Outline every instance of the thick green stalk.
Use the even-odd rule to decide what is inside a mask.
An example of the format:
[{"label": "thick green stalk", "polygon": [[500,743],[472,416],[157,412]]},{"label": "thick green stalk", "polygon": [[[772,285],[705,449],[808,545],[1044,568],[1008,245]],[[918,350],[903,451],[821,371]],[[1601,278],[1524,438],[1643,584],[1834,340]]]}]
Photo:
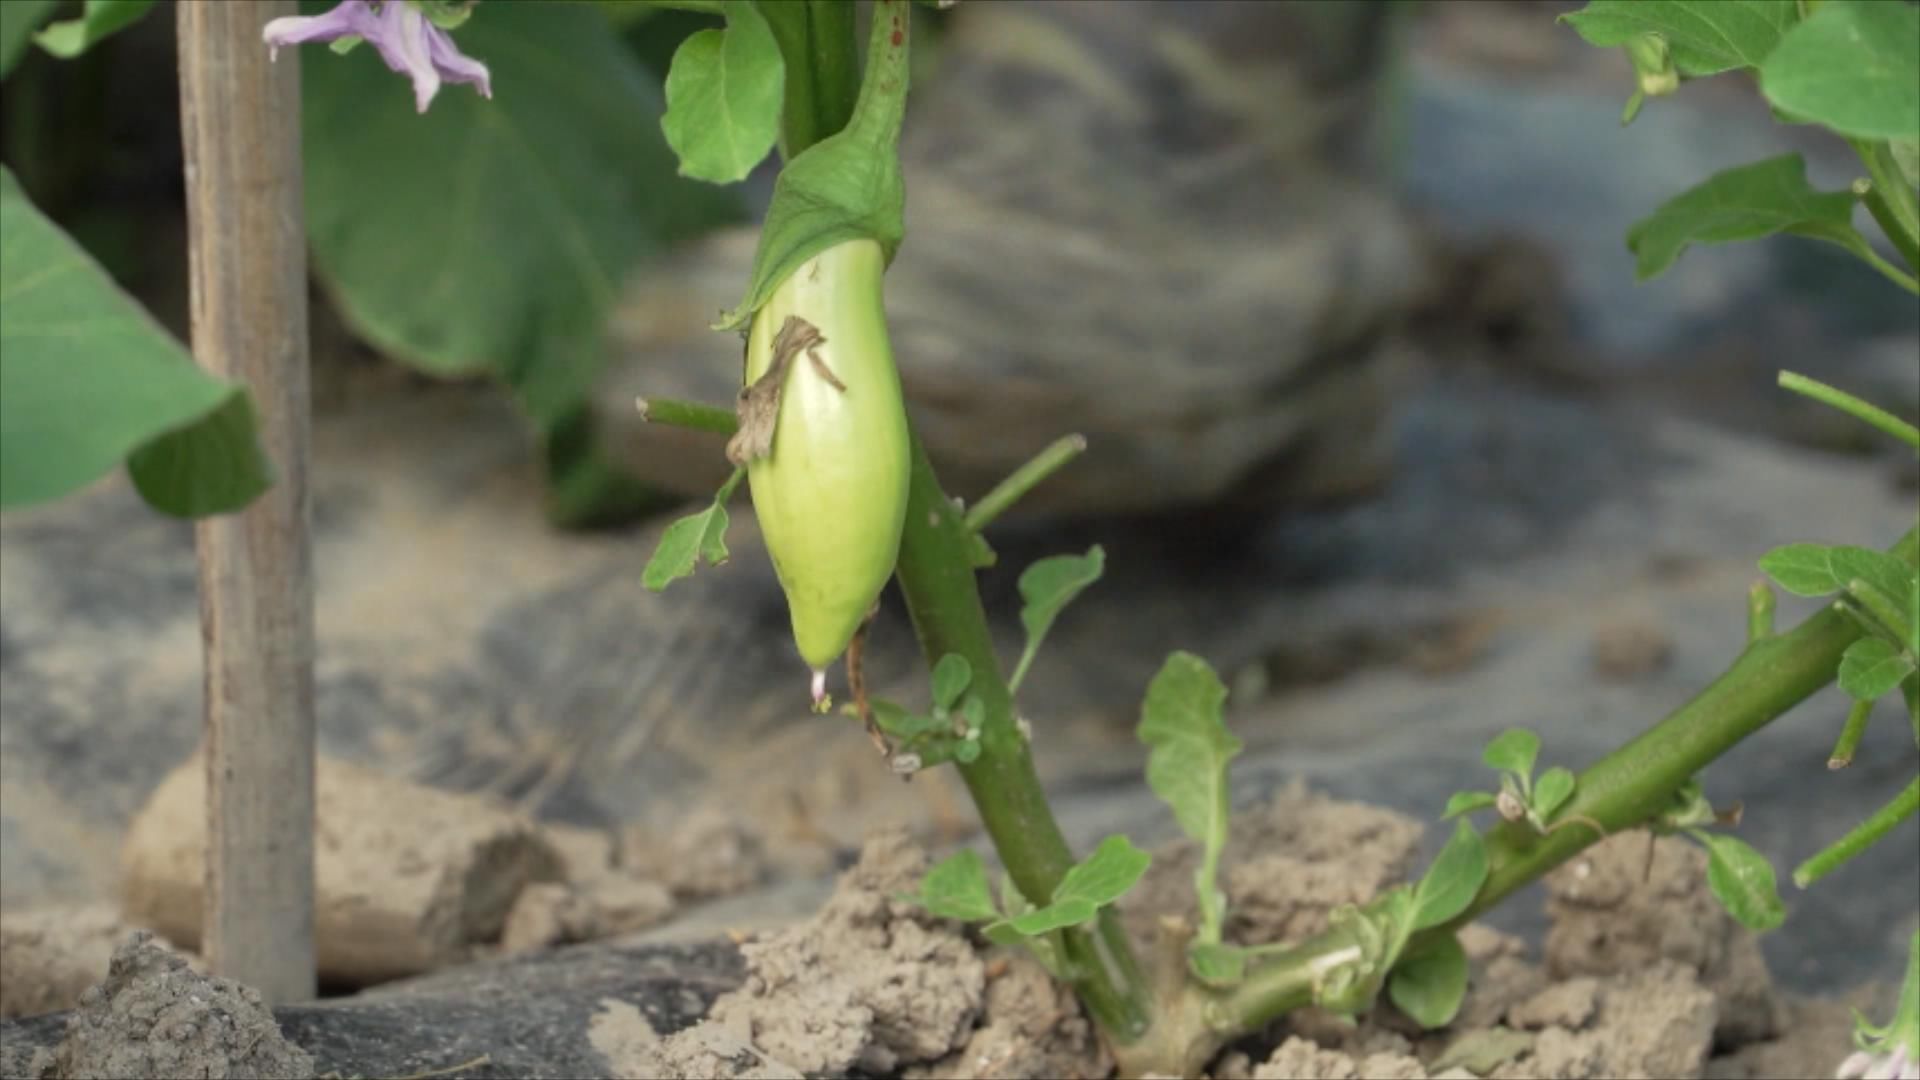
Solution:
[{"label": "thick green stalk", "polygon": [[787,161],[843,128],[851,116],[859,87],[859,67],[852,0],[760,0],[757,6],[774,34],[787,70],[779,149]]},{"label": "thick green stalk", "polygon": [[[1486,835],[1491,872],[1471,906],[1450,923],[1416,934],[1407,946],[1410,953],[1431,937],[1448,934],[1600,839],[1578,820],[1591,819],[1613,834],[1643,824],[1662,809],[1676,789],[1726,751],[1834,679],[1842,653],[1864,633],[1857,622],[1828,607],[1787,633],[1751,642],[1735,663],[1695,698],[1631,742],[1595,764],[1579,777],[1575,794],[1556,820],[1573,823],[1542,836],[1523,824],[1501,823]],[[1206,1006],[1206,1019],[1222,1042],[1259,1029],[1286,1012],[1312,1003],[1311,966],[1351,946],[1348,934],[1336,931],[1321,935],[1259,967],[1240,986],[1218,994]],[[1920,530],[1909,530],[1891,552],[1911,564],[1920,553]]]},{"label": "thick green stalk", "polygon": [[[916,434],[913,443],[912,479],[896,575],[929,667],[949,653],[965,657],[974,673],[970,688],[986,707],[979,758],[969,764],[957,764],[990,837],[1016,886],[1035,906],[1046,905],[1074,859],[1047,803],[996,656],[970,559],[970,533],[959,510],[942,490]],[[1147,1028],[1152,1003],[1127,939],[1110,911],[1103,912],[1094,929],[1072,928],[1062,934],[1075,988],[1097,1020],[1118,1043],[1130,1042]]]}]

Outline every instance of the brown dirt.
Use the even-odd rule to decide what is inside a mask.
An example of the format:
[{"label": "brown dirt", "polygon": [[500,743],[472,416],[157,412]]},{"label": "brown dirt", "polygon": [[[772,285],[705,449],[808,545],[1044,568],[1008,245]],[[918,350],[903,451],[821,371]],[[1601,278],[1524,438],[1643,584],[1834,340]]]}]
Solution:
[{"label": "brown dirt", "polygon": [[[528,818],[489,798],[432,789],[336,759],[321,757],[316,772],[317,799],[315,928],[319,976],[332,983],[361,985],[433,970],[466,959],[477,944],[498,942],[511,907],[526,884],[560,878],[562,860]],[[167,776],[133,820],[123,846],[121,891],[124,917],[191,948],[199,944],[205,825],[204,764],[196,754]]]},{"label": "brown dirt", "polygon": [[149,934],[135,934],[114,952],[105,981],[83,993],[79,1009],[68,1018],[66,1038],[55,1050],[37,1055],[30,1073],[41,1080],[76,1078],[256,1078],[260,1080],[305,1080],[314,1076],[314,1063],[306,1052],[287,1042],[258,993],[231,981],[193,973],[183,957],[156,944]]},{"label": "brown dirt", "polygon": [[[113,952],[136,928],[123,921],[116,910],[106,905],[85,905],[78,907],[48,907],[0,915],[0,1018],[36,1015],[73,1008],[87,988],[105,978]],[[156,937],[155,945],[166,944]]]},{"label": "brown dirt", "polygon": [[966,1046],[986,999],[985,962],[960,926],[933,917],[901,896],[915,891],[928,862],[902,829],[876,833],[820,913],[808,922],[742,945],[749,974],[742,989],[717,1000],[710,1018],[743,1031],[759,1050],[807,1074],[836,1073],[855,1068],[872,1073],[889,1073],[911,1065],[934,1062]]}]

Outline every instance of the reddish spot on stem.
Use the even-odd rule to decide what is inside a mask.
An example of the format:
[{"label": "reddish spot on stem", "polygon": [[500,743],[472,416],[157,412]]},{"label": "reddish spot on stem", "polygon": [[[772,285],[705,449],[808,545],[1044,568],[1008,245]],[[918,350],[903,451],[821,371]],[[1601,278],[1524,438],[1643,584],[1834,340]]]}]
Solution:
[{"label": "reddish spot on stem", "polygon": [[903,34],[901,30],[897,28],[893,30],[891,37],[891,42],[893,46],[897,47],[903,44]]}]

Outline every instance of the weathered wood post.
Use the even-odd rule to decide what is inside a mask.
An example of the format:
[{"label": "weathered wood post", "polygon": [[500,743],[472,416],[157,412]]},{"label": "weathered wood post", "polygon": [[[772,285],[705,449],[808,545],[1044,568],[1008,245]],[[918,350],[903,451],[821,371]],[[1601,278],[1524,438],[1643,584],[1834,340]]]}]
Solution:
[{"label": "weathered wood post", "polygon": [[208,841],[201,944],[214,971],[258,988],[272,1002],[299,1000],[315,996],[313,618],[307,470],[309,440],[308,337],[298,49],[271,63],[261,32],[270,19],[295,13],[294,0],[181,0],[177,23],[190,258],[192,352],[209,371],[247,385],[256,409],[263,446],[275,469],[275,484],[242,512],[203,519],[196,527],[204,650]]}]

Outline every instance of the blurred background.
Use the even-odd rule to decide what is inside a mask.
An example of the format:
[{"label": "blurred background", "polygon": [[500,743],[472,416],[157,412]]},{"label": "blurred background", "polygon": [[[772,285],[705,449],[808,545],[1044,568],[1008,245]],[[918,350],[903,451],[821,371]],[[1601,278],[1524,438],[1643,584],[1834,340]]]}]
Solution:
[{"label": "blurred background", "polygon": [[[1142,691],[1169,650],[1200,652],[1230,681],[1232,722],[1251,746],[1236,791],[1252,803],[1289,777],[1431,818],[1452,789],[1479,785],[1478,745],[1512,724],[1542,731],[1545,763],[1585,764],[1681,703],[1738,652],[1754,559],[1792,539],[1886,545],[1915,519],[1915,463],[1850,420],[1774,389],[1782,366],[1827,380],[1913,419],[1920,413],[1920,310],[1841,251],[1794,238],[1691,251],[1659,282],[1636,285],[1625,229],[1712,171],[1798,150],[1816,188],[1841,188],[1859,168],[1840,141],[1777,123],[1745,77],[1703,79],[1619,125],[1633,70],[1554,21],[1564,2],[1131,3],[969,3],[921,18],[907,137],[908,239],[886,289],[912,414],[952,492],[971,499],[1061,433],[1084,432],[1091,449],[994,535],[1000,563],[982,582],[1009,657],[1019,645],[1017,570],[1038,556],[1105,545],[1109,575],[1062,617],[1022,699],[1041,763],[1076,840],[1119,828],[1164,838],[1131,735]],[[809,715],[782,599],[741,499],[725,565],[651,595],[639,575],[666,520],[725,476],[718,442],[639,423],[636,394],[731,400],[740,346],[705,325],[742,290],[775,163],[732,190],[681,180],[659,130],[661,74],[699,16],[487,0],[458,40],[493,69],[494,101],[451,86],[424,117],[371,53],[302,55],[312,268],[319,722],[323,755],[607,836],[636,826],[670,836],[695,814],[755,856],[742,880],[759,912],[794,904],[875,824],[904,820],[945,841],[967,836],[973,813],[954,777],[893,778],[851,723]],[[0,524],[0,911],[113,902],[127,823],[199,739],[200,661],[191,526],[156,515],[121,477]],[[166,7],[68,63],[29,49],[0,86],[0,156],[33,199],[184,341],[187,297],[172,13]],[[1827,692],[1706,777],[1715,802],[1747,802],[1746,836],[1784,867],[1820,848],[1898,789],[1914,753],[1895,716],[1882,716],[1853,771],[1830,777],[1822,764],[1846,705]],[[1777,975],[1815,991],[1899,973],[1920,847],[1897,838],[1804,897],[1767,947]],[[890,594],[870,663],[877,693],[912,703],[925,695],[909,625]],[[1524,898],[1504,917],[1523,930],[1538,918]]]}]

